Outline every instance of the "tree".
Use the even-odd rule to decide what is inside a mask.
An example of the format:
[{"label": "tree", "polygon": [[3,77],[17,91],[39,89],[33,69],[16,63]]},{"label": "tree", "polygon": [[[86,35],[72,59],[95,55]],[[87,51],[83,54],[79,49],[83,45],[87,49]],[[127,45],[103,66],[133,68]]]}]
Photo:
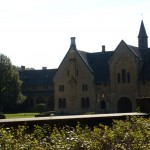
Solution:
[{"label": "tree", "polygon": [[22,83],[19,78],[19,73],[16,67],[12,65],[10,59],[6,56],[2,54],[0,54],[0,111],[7,110],[12,110],[15,105],[15,104],[23,102],[26,99],[25,96],[22,95],[21,90],[21,85]]}]

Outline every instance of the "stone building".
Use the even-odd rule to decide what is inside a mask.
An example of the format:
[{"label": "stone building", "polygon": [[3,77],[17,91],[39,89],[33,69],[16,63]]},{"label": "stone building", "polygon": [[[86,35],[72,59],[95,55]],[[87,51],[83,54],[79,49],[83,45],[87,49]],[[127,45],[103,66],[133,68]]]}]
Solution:
[{"label": "stone building", "polygon": [[[138,47],[132,46],[127,44],[122,40],[119,44],[114,51],[106,51],[103,44],[101,52],[91,53],[77,49],[76,44],[75,37],[72,37],[70,47],[67,53],[58,68],[59,69],[51,70],[47,71],[51,74],[50,77],[44,80],[46,73],[42,74],[43,70],[30,72],[29,71],[27,76],[32,77],[29,81],[24,77],[23,82],[23,86],[27,87],[24,85],[32,83],[30,89],[26,88],[29,90],[24,89],[24,93],[29,94],[31,99],[35,96],[34,100],[28,100],[34,102],[34,106],[38,102],[36,94],[38,95],[40,90],[34,93],[32,87],[35,83],[35,79],[33,73],[38,74],[39,71],[41,73],[40,77],[36,81],[37,86],[39,85],[43,85],[42,82],[48,85],[52,88],[48,91],[43,90],[48,99],[54,100],[54,109],[57,114],[81,114],[89,112],[106,113],[128,112],[132,112],[136,111],[137,107],[140,107],[141,111],[146,112],[150,112],[150,48],[148,48],[148,37],[142,20],[141,24],[138,37]],[[40,89],[43,88],[39,86]]]},{"label": "stone building", "polygon": [[20,78],[23,82],[22,88],[22,92],[26,97],[27,95],[27,99],[25,103],[25,110],[32,111],[33,111],[37,104],[42,103],[46,104],[46,110],[54,110],[54,89],[53,78],[55,73],[57,69],[48,69],[45,67],[42,68],[42,70],[29,70],[24,67],[26,66],[22,66],[20,72],[19,71],[20,77]]},{"label": "stone building", "polygon": [[108,113],[127,112],[131,112],[136,111],[137,107],[140,107],[142,111],[150,111],[150,50],[148,47],[148,37],[142,20],[138,37],[138,47],[132,46],[127,44],[122,40],[119,44],[114,51],[105,51],[105,46],[102,46],[102,52],[90,53],[83,51],[77,49],[74,36],[71,39],[71,44],[69,49],[67,53],[61,63],[54,77],[54,89],[55,109],[56,113],[61,114],[82,114],[88,112]]}]

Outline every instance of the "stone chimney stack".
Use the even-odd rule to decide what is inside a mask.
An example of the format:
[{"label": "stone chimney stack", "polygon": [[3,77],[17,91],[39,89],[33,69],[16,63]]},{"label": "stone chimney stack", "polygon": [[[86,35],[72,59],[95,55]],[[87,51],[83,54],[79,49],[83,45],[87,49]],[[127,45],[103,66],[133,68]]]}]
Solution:
[{"label": "stone chimney stack", "polygon": [[25,66],[21,66],[21,71],[25,71]]},{"label": "stone chimney stack", "polygon": [[71,37],[71,41],[70,48],[72,47],[76,49],[76,45],[75,40],[76,38],[75,37]]},{"label": "stone chimney stack", "polygon": [[42,67],[42,70],[46,70],[48,68],[46,67]]},{"label": "stone chimney stack", "polygon": [[105,45],[102,45],[102,52],[105,52]]}]

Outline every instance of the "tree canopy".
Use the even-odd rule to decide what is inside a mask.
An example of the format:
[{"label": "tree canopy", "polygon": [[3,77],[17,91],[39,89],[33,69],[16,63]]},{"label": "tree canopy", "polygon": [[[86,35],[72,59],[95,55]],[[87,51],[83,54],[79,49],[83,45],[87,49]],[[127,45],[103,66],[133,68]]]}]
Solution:
[{"label": "tree canopy", "polygon": [[20,79],[19,78],[19,73],[16,67],[12,65],[12,64],[9,58],[6,56],[2,54],[0,54],[0,111],[11,110],[15,105],[15,104],[23,102],[25,100],[25,96],[22,95],[21,90],[21,85],[22,83]]}]

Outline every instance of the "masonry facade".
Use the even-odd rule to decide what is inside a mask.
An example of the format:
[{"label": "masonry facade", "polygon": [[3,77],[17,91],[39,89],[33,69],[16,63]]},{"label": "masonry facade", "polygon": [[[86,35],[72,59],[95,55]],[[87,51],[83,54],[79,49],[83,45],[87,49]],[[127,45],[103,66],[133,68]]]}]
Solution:
[{"label": "masonry facade", "polygon": [[50,111],[54,110],[54,89],[53,78],[55,73],[57,69],[48,69],[45,67],[42,68],[42,70],[29,70],[24,67],[26,66],[22,66],[20,72],[19,71],[20,77],[20,78],[23,82],[22,87],[22,92],[27,98],[26,102],[25,100],[24,109],[27,111],[35,111],[36,109],[37,104],[45,104],[46,108],[45,111]]},{"label": "masonry facade", "polygon": [[[83,114],[89,112],[105,113],[130,112],[135,112],[138,106],[142,110],[140,111],[146,112],[150,110],[150,50],[148,47],[148,37],[142,20],[138,37],[138,48],[127,44],[122,40],[119,44],[114,51],[105,51],[105,46],[102,46],[102,51],[94,53],[89,53],[85,51],[77,50],[76,44],[75,37],[72,37],[70,47],[67,53],[61,63],[59,67],[54,72],[51,76],[51,82],[54,93],[52,94],[54,98],[54,109],[57,114]],[[25,85],[26,81],[23,82]],[[51,70],[49,73],[53,71]]]}]

